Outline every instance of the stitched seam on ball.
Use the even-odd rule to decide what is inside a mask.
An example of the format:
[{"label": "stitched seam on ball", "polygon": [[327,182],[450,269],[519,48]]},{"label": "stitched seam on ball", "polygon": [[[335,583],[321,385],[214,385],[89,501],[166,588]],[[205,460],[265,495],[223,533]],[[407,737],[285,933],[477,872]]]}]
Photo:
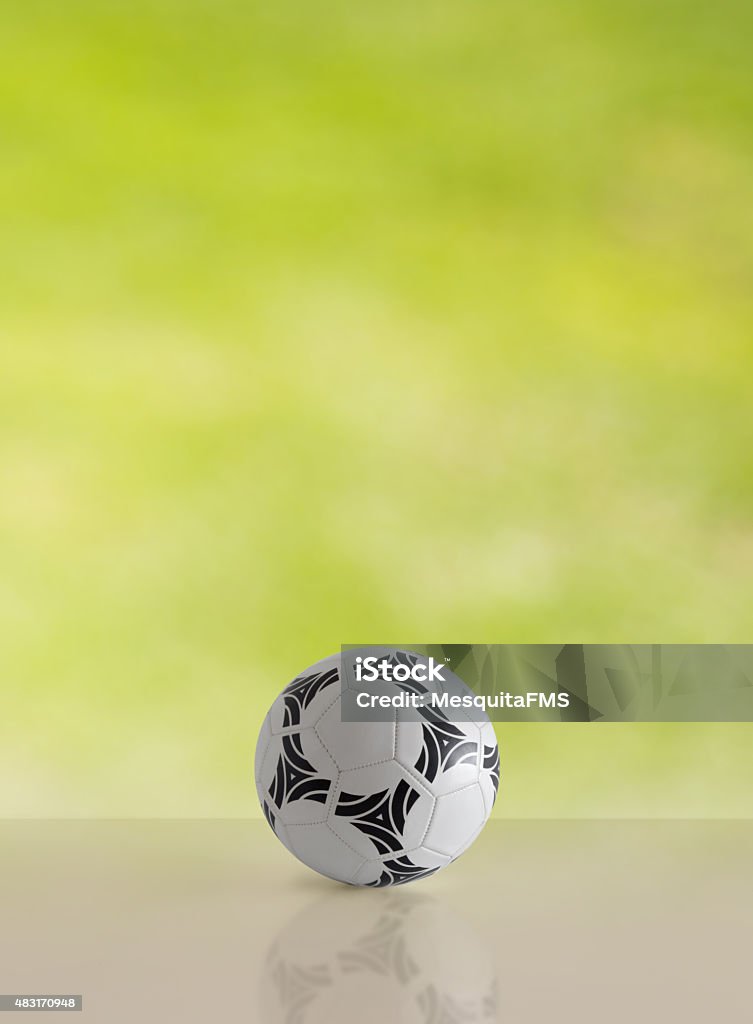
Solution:
[{"label": "stitched seam on ball", "polygon": [[424,792],[433,797],[435,796],[427,780],[423,777],[415,772],[414,769],[402,763],[395,758],[395,760],[399,767],[403,770],[416,782],[420,785]]},{"label": "stitched seam on ball", "polygon": [[[338,699],[340,699],[342,695],[342,691],[339,689],[332,701],[325,707],[320,712],[315,722],[311,726],[317,734],[318,737],[319,735],[317,727],[326,713],[334,706]],[[326,745],[323,740],[319,737],[323,746],[327,749]]]},{"label": "stitched seam on ball", "polygon": [[375,761],[356,765],[354,768],[344,768],[340,770],[343,772],[357,771],[363,768],[369,767],[381,764],[392,763],[394,759],[391,755],[389,757]]},{"label": "stitched seam on ball", "polygon": [[368,883],[363,883],[356,881],[363,870],[370,862],[368,858],[365,858],[357,869],[351,877],[349,884],[356,886],[363,886]]},{"label": "stitched seam on ball", "polygon": [[271,738],[297,733],[311,727],[316,732],[316,725],[332,706],[336,703],[337,699],[341,696],[342,690],[338,686],[337,692],[330,704],[323,708],[317,717],[316,722],[311,725],[303,725],[301,724],[283,727],[277,732],[273,730],[270,722],[270,728]]},{"label": "stitched seam on ball", "polygon": [[426,827],[422,836],[420,846],[422,847],[428,833],[434,817],[437,807],[438,799],[435,795],[432,800],[434,800],[431,812]]},{"label": "stitched seam on ball", "polygon": [[337,833],[328,820],[326,823],[327,828],[331,831],[333,835],[349,849],[356,854],[359,858],[364,859],[363,853],[353,847],[338,833]]},{"label": "stitched seam on ball", "polygon": [[[365,858],[362,852],[354,848],[333,829],[329,821],[323,821],[308,823],[297,823],[285,826],[287,830],[311,827],[320,827],[323,825],[345,846],[358,857],[360,858],[362,862],[357,871],[369,860]],[[327,876],[333,878],[336,876]]]},{"label": "stitched seam on ball", "polygon": [[315,822],[307,822],[283,823],[286,829],[294,829],[325,826],[329,827],[327,819],[326,818]]},{"label": "stitched seam on ball", "polygon": [[456,859],[466,852],[474,843],[483,830],[487,823],[488,819],[487,818],[479,827],[466,844],[452,859]]},{"label": "stitched seam on ball", "polygon": [[430,853],[438,857],[446,858],[448,862],[452,859],[451,855],[443,853],[442,852],[430,847],[424,843],[422,843],[419,851]]},{"label": "stitched seam on ball", "polygon": [[[254,780],[258,790],[260,787],[260,778],[273,738],[270,725],[266,744],[261,755],[258,760],[259,766],[259,777],[256,769],[258,751],[255,751],[252,761]],[[262,726],[262,730],[268,722],[268,715]]]},{"label": "stitched seam on ball", "polygon": [[460,788],[444,794],[441,794],[442,798],[449,798],[454,796],[469,789],[475,788],[476,787],[480,788],[479,780],[472,783]]},{"label": "stitched seam on ball", "polygon": [[[398,851],[392,851],[367,860],[368,864],[384,864],[386,861],[406,856],[410,857],[421,853],[425,851],[435,855],[446,859],[449,864],[452,858],[448,855],[427,847],[422,842],[418,845],[413,845],[409,847],[403,847]],[[442,865],[443,867],[448,865]]]},{"label": "stitched seam on ball", "polygon": [[278,732],[272,732],[272,738],[276,738],[298,733],[306,730],[307,729],[314,729],[315,725],[300,725],[290,726],[286,727]]},{"label": "stitched seam on ball", "polygon": [[325,805],[327,817],[331,812],[335,793],[341,772],[340,767],[336,759],[321,736],[317,727],[326,713],[331,709],[342,695],[341,687],[334,698],[328,706],[322,710],[313,726],[312,727],[315,735],[330,758],[335,767],[336,774],[331,783],[330,791]]},{"label": "stitched seam on ball", "polygon": [[312,727],[314,732],[322,746],[334,764],[339,773],[340,767],[334,755],[327,745],[319,732],[317,726],[324,714],[334,706],[335,701],[333,701],[322,713],[315,724]]},{"label": "stitched seam on ball", "polygon": [[[485,815],[486,815],[486,803],[480,782],[478,781],[446,794],[442,794],[443,798],[450,797],[473,788],[478,788],[480,792]],[[440,797],[434,796],[434,805],[431,814],[422,838],[422,846],[431,826]],[[488,815],[481,827],[487,823]]]},{"label": "stitched seam on ball", "polygon": [[[313,729],[325,750],[334,762],[339,773],[350,771],[354,771],[380,764],[390,763],[396,760],[395,751],[395,742],[393,739],[393,754],[385,758],[366,763],[360,763],[353,768],[341,768],[333,754],[329,749],[317,729],[316,724]],[[326,708],[322,715],[326,713]]]}]

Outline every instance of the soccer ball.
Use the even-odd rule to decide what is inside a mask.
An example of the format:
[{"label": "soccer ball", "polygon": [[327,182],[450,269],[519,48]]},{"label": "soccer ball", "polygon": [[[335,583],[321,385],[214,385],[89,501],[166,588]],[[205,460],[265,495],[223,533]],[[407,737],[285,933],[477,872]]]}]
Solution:
[{"label": "soccer ball", "polygon": [[[345,720],[344,706],[356,690],[380,697],[414,693],[423,699],[434,693],[472,694],[458,679],[420,683],[395,671],[401,682],[357,683],[339,654],[319,662],[297,677],[276,699],[261,728],[255,756],[255,780],[264,815],[280,841],[301,861],[324,876],[352,885],[383,887],[425,878],[451,863],[473,843],[491,814],[499,782],[499,754],[494,728],[481,708],[444,710],[433,705],[416,708],[391,707],[376,720]],[[386,657],[395,665],[412,667],[422,660],[417,654],[391,649]]]}]

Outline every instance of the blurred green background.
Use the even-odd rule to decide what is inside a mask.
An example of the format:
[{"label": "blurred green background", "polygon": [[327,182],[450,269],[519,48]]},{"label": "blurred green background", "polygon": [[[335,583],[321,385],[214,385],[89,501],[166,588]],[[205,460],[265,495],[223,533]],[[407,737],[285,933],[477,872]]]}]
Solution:
[{"label": "blurred green background", "polygon": [[[0,11],[0,815],[246,816],[258,813],[249,770],[258,725],[275,693],[303,667],[350,642],[744,642],[753,640],[753,345],[753,86],[749,64],[753,6],[743,1],[596,2],[276,3],[15,0]],[[753,815],[751,726],[502,726],[504,815]]]}]

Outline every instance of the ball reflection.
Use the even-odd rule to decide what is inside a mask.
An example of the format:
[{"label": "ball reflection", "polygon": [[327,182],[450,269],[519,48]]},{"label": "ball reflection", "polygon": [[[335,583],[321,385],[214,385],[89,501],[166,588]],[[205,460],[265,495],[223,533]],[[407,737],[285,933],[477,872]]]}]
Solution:
[{"label": "ball reflection", "polygon": [[467,921],[437,898],[403,891],[386,894],[337,892],[306,907],[283,928],[268,950],[261,989],[263,1021],[273,1024],[381,1024],[387,1021],[403,1024],[488,1024],[498,1020],[495,981],[491,958],[481,939]]}]

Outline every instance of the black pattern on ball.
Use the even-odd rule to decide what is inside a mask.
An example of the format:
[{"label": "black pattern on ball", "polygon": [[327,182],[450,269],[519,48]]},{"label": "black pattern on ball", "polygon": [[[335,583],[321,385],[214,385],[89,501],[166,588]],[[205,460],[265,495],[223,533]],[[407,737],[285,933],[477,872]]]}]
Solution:
[{"label": "black pattern on ball", "polygon": [[423,743],[421,751],[414,765],[415,770],[429,782],[434,781],[440,768],[445,771],[459,764],[477,765],[480,745],[469,738],[463,731],[448,721],[436,722],[423,724]]},{"label": "black pattern on ball", "polygon": [[274,813],[271,809],[267,801],[265,799],[263,802],[263,810],[265,817],[269,824],[272,829],[276,832],[276,817]]},{"label": "black pattern on ball", "polygon": [[313,700],[323,689],[337,681],[339,673],[336,667],[324,672],[301,676],[292,682],[283,692],[284,709],[283,728],[295,727],[300,725],[302,712],[310,705]]},{"label": "black pattern on ball", "polygon": [[403,835],[407,815],[418,798],[419,792],[402,779],[392,791],[384,790],[367,796],[341,792],[334,814],[349,819],[354,827],[367,836],[380,854],[399,851],[403,845]]},{"label": "black pattern on ball", "polygon": [[316,769],[306,758],[303,752],[300,733],[282,736],[282,753],[278,760],[275,777],[269,794],[278,811],[284,804],[298,800],[309,799],[325,804],[332,782],[317,775]]},{"label": "black pattern on ball", "polygon": [[371,887],[384,887],[403,884],[407,882],[430,876],[439,868],[424,868],[413,863],[407,855],[385,861],[382,865],[383,870],[379,879],[367,884]]},{"label": "black pattern on ball", "polygon": [[496,801],[500,778],[500,760],[499,749],[497,745],[491,746],[484,745],[483,768],[490,772],[494,789],[495,799]]}]

